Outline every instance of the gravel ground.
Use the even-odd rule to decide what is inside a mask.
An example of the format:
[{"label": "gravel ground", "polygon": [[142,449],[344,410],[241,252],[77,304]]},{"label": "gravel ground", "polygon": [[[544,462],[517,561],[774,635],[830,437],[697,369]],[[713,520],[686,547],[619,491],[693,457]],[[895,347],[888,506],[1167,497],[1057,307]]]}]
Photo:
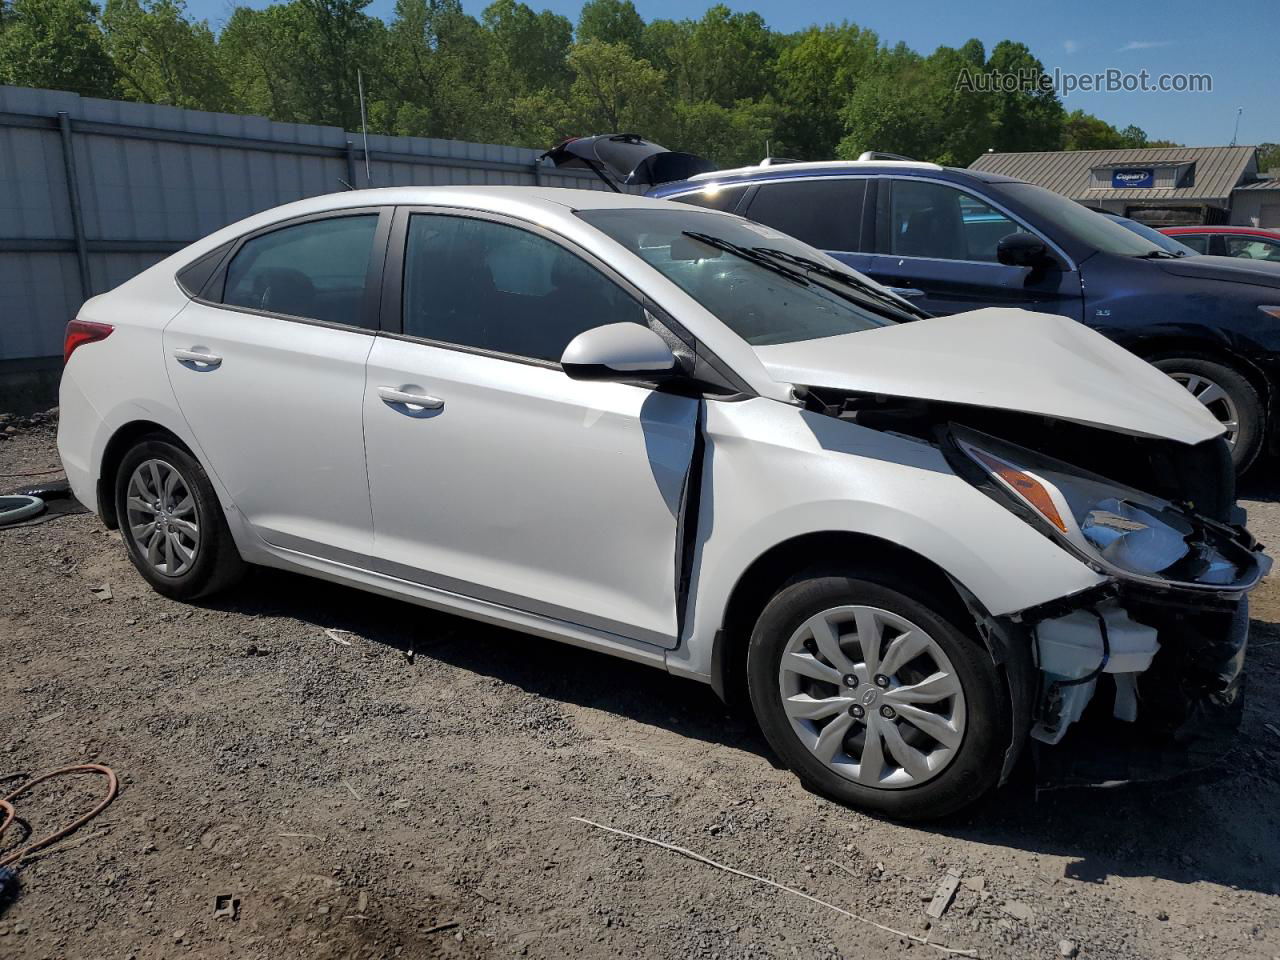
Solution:
[{"label": "gravel ground", "polygon": [[[260,570],[228,596],[194,607],[155,596],[131,569],[118,537],[84,513],[0,533],[0,778],[93,759],[120,772],[121,796],[71,845],[23,867],[18,894],[0,907],[0,958],[575,957],[579,958],[942,957],[933,949],[759,884],[571,820],[575,815],[684,846],[723,862],[795,887],[877,923],[992,958],[1080,956],[1091,958],[1277,958],[1280,951],[1280,592],[1274,579],[1255,593],[1250,700],[1231,779],[1190,789],[1033,794],[1025,776],[961,818],[920,828],[887,823],[814,797],[774,763],[761,736],[726,713],[709,689],[641,667],[296,576]],[[0,475],[57,467],[52,425],[11,422],[0,447]],[[40,788],[20,808],[40,835],[90,803],[101,783],[88,778]],[[1255,533],[1280,543],[1280,504],[1256,481],[1246,487]],[[923,909],[948,869],[965,878],[947,914],[930,925]],[[235,919],[214,919],[219,895],[239,898]]]}]

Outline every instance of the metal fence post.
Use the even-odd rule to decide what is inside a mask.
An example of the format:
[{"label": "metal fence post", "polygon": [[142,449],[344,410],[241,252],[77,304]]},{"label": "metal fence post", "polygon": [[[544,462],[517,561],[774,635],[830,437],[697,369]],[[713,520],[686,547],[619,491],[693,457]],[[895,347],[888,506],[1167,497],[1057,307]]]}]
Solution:
[{"label": "metal fence post", "polygon": [[354,143],[350,140],[346,140],[346,154],[347,182],[352,190],[357,189],[356,180],[356,160]]},{"label": "metal fence post", "polygon": [[73,147],[71,123],[68,113],[60,110],[57,115],[62,147],[64,166],[73,231],[83,299],[87,300],[92,294],[87,246],[83,225],[81,201]]}]

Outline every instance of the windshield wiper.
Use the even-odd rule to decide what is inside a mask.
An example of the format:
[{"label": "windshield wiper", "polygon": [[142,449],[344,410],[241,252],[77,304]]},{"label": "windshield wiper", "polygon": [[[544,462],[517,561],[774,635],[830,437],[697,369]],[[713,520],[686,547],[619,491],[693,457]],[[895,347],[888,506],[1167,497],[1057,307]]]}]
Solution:
[{"label": "windshield wiper", "polygon": [[911,304],[909,304],[883,292],[855,275],[843,272],[813,259],[774,248],[757,246],[752,248],[757,253],[780,259],[793,264],[815,274],[853,288],[898,311],[921,318],[926,318],[930,315]]},{"label": "windshield wiper", "polygon": [[695,231],[682,231],[683,235],[717,249],[728,252],[789,279],[803,286],[810,286],[811,282],[802,272],[786,266],[758,253],[755,249],[742,246],[715,236]]},{"label": "windshield wiper", "polygon": [[1176,254],[1159,249],[1154,249],[1144,254],[1136,255],[1136,259],[1176,259],[1183,254]]}]

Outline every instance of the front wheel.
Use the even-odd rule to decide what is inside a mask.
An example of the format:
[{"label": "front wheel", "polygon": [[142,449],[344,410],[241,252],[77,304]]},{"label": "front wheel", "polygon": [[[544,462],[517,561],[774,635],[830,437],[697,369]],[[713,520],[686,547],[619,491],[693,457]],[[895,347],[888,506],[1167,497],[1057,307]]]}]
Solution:
[{"label": "front wheel", "polygon": [[910,581],[879,575],[874,580],[856,576],[814,576],[786,586],[765,608],[750,639],[748,677],[752,706],[769,743],[806,786],[837,800],[904,820],[940,817],[975,801],[997,782],[1011,731],[1008,700],[996,668],[982,645],[947,617],[913,596]]},{"label": "front wheel", "polygon": [[1193,356],[1167,356],[1151,360],[1153,364],[1189,391],[1223,426],[1237,474],[1243,473],[1253,461],[1261,449],[1264,431],[1264,407],[1257,391],[1246,378],[1233,368],[1209,359]]}]

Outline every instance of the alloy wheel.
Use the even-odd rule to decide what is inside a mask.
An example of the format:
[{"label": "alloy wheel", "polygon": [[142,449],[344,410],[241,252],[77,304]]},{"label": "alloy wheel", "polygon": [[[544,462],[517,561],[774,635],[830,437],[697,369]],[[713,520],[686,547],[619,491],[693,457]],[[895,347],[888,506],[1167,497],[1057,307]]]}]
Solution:
[{"label": "alloy wheel", "polygon": [[1225,438],[1230,446],[1234,447],[1238,438],[1240,417],[1235,402],[1221,385],[1199,374],[1173,372],[1168,375],[1190,392],[1219,422],[1226,430]]},{"label": "alloy wheel", "polygon": [[865,786],[886,789],[912,788],[937,776],[953,760],[965,735],[966,701],[957,673],[939,644],[924,630],[897,614],[871,606],[849,605],[827,609],[809,618],[794,632],[783,650],[778,675],[783,708],[798,739],[820,761],[838,775]]},{"label": "alloy wheel", "polygon": [[187,482],[173,465],[163,460],[151,459],[140,463],[130,477],[126,497],[127,521],[132,538],[142,556],[154,571],[166,577],[178,577],[190,570],[196,559],[200,545],[200,529],[193,495]]}]

